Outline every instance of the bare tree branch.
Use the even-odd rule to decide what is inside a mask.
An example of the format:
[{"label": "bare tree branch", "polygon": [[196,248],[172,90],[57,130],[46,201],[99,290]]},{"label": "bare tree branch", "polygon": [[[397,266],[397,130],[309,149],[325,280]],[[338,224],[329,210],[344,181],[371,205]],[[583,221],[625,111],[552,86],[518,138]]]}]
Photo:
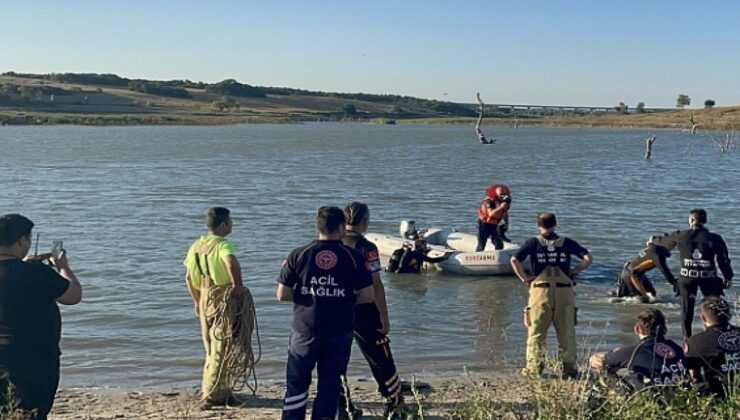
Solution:
[{"label": "bare tree branch", "polygon": [[690,132],[691,134],[695,134],[697,127],[699,127],[699,123],[698,125],[694,120],[694,114],[692,113],[689,119],[689,121],[691,124]]},{"label": "bare tree branch", "polygon": [[648,160],[651,159],[652,151],[652,146],[655,140],[656,140],[656,136],[654,135],[648,135],[645,140],[646,140],[646,149],[644,157],[644,159]]},{"label": "bare tree branch", "polygon": [[735,148],[735,144],[736,134],[733,126],[731,133],[727,133],[724,139],[718,138],[713,135],[710,135],[711,140],[712,139],[714,147],[718,150],[720,154],[724,154],[729,152]]},{"label": "bare tree branch", "polygon": [[480,93],[476,93],[476,97],[479,104],[479,116],[475,126],[475,130],[479,140],[483,144],[495,144],[496,142],[495,138],[487,139],[480,128],[483,117],[484,105],[480,97]]}]

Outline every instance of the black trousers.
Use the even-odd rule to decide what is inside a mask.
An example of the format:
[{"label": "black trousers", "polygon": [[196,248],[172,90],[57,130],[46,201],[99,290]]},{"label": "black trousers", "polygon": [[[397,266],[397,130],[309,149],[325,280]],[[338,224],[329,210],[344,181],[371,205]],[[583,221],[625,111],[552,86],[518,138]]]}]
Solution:
[{"label": "black trousers", "polygon": [[378,385],[378,390],[382,396],[391,399],[397,397],[400,391],[400,382],[390,346],[390,339],[376,331],[355,331],[355,340],[363,354],[367,362]]},{"label": "black trousers", "polygon": [[[644,296],[640,291],[636,289],[632,283],[632,278],[633,273],[626,269],[623,269],[619,277],[619,288],[617,294],[618,297]],[[657,293],[653,285],[644,272],[635,272],[634,275],[647,293],[657,296]]]},{"label": "black trousers", "polygon": [[478,223],[478,243],[476,248],[476,252],[484,251],[488,238],[491,238],[491,242],[493,243],[495,249],[498,250],[503,249],[503,241],[499,233],[497,224],[485,223],[479,220]]},{"label": "black trousers", "polygon": [[401,382],[396,367],[390,347],[390,339],[378,331],[381,326],[380,316],[375,303],[361,304],[356,306],[356,326],[354,332],[355,341],[363,354],[378,385],[378,390],[381,395],[389,399],[394,399],[399,395]]},{"label": "black trousers", "polygon": [[682,325],[684,338],[689,338],[692,334],[692,325],[694,314],[694,308],[696,301],[696,293],[700,289],[704,297],[711,296],[719,296],[723,295],[723,281],[718,277],[708,279],[690,278],[679,276],[677,283],[677,287],[680,297],[682,313]]},{"label": "black trousers", "polygon": [[8,399],[9,384],[12,383],[12,396],[21,410],[28,411],[36,410],[36,414],[30,418],[34,420],[45,420],[53,405],[59,382],[60,374],[59,370],[60,366],[58,355],[55,360],[39,362],[35,365],[23,366],[9,366],[6,370],[7,375],[0,375],[5,377],[0,378],[0,403],[5,404]]}]

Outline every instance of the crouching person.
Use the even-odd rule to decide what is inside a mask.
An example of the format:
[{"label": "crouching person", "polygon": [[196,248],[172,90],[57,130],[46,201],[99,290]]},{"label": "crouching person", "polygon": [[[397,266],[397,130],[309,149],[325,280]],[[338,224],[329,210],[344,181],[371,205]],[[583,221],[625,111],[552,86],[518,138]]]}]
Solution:
[{"label": "crouching person", "polygon": [[665,317],[660,310],[650,308],[642,310],[637,316],[633,331],[640,341],[635,345],[618,347],[610,352],[594,354],[590,359],[590,365],[595,376],[610,385],[614,385],[619,393],[626,394],[634,392],[646,386],[655,385],[668,385],[684,383],[686,379],[686,363],[683,349],[673,341],[665,338],[667,330]]},{"label": "crouching person", "polygon": [[317,213],[316,223],[319,234],[318,240],[293,250],[284,262],[279,275],[276,294],[279,301],[290,301],[294,302],[292,329],[289,341],[287,369],[287,388],[282,413],[282,420],[304,419],[313,369],[317,367],[318,383],[311,419],[316,420],[335,419],[341,386],[340,375],[345,372],[349,361],[353,336],[355,304],[373,303],[372,278],[361,253],[342,244],[342,239],[345,233],[345,216],[342,210],[336,207],[321,207]]},{"label": "crouching person", "polygon": [[731,325],[730,320],[732,315],[729,304],[719,296],[710,296],[703,299],[701,303],[701,319],[706,331],[691,336],[686,343],[686,354],[688,367],[693,384],[702,392],[708,392],[721,397],[736,394],[731,389],[737,389],[739,384],[740,362],[740,328]]}]

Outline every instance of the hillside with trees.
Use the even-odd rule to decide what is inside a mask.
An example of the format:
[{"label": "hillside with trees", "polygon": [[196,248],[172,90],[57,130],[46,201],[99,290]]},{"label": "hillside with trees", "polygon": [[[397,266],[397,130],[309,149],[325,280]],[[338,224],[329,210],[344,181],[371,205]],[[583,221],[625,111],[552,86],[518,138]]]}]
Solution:
[{"label": "hillside with trees", "polygon": [[140,79],[131,79],[112,74],[73,73],[30,74],[7,72],[0,75],[0,115],[5,115],[5,123],[15,123],[13,113],[33,114],[38,121],[53,123],[125,124],[129,121],[148,123],[218,124],[232,122],[279,122],[332,121],[348,119],[370,120],[377,118],[395,119],[412,118],[465,117],[475,115],[474,106],[394,95],[348,94],[319,92],[288,88],[254,86],[229,79],[214,83],[195,82],[188,80],[157,81]]},{"label": "hillside with trees", "polygon": [[[296,88],[256,86],[230,79],[214,83],[196,82],[188,80],[156,80],[132,79],[113,74],[71,73],[30,74],[7,72],[0,74],[0,124],[72,124],[95,125],[180,124],[287,123],[314,121],[369,121],[381,123],[448,123],[473,125],[478,114],[477,105],[433,100],[392,94],[338,93],[305,90]],[[679,128],[694,125],[706,129],[729,129],[740,126],[740,107],[717,107],[712,99],[705,101],[703,109],[682,110],[691,103],[688,95],[680,94],[677,100],[677,111],[648,109],[642,101],[634,109],[622,102],[617,107],[605,107],[601,110],[551,107],[498,108],[491,106],[484,110],[485,124],[514,125],[546,125]]]}]

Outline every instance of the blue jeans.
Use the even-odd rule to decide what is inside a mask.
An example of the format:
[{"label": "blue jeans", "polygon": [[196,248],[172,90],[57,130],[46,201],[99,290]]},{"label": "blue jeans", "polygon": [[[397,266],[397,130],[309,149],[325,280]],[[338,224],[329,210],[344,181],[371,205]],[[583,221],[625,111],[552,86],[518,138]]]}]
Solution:
[{"label": "blue jeans", "polygon": [[308,394],[313,368],[317,367],[318,378],[317,393],[313,406],[311,420],[323,420],[335,418],[341,385],[340,376],[346,369],[349,361],[353,336],[351,331],[343,335],[326,337],[305,336],[293,331],[290,337],[286,374],[287,386],[282,415],[282,420],[304,420],[308,399]]}]

